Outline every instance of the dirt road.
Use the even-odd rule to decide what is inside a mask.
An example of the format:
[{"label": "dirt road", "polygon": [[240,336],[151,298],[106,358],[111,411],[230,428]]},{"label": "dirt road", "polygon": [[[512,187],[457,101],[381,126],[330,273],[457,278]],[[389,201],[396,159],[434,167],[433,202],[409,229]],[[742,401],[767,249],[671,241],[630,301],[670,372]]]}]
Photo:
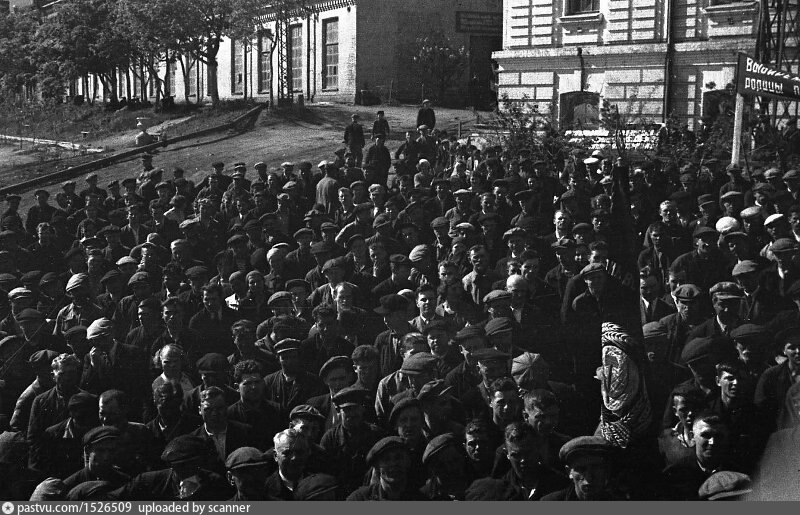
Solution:
[{"label": "dirt road", "polygon": [[[277,113],[265,110],[253,130],[241,134],[231,133],[219,133],[169,146],[160,150],[153,160],[154,166],[166,170],[165,178],[171,177],[171,169],[179,166],[185,170],[187,178],[199,182],[211,169],[211,162],[223,161],[230,170],[233,163],[240,161],[247,163],[251,180],[255,175],[251,165],[260,161],[265,161],[271,171],[283,162],[308,160],[315,165],[321,160],[334,158],[333,152],[342,146],[343,131],[352,113],[359,113],[368,134],[377,109],[385,110],[392,132],[387,144],[392,154],[403,140],[405,131],[413,129],[416,121],[417,106],[386,106],[370,107],[329,104],[315,104],[307,106],[303,112]],[[476,122],[476,116],[471,110],[436,109],[438,127],[456,133],[460,121],[465,131]],[[135,158],[97,171],[102,188],[111,180],[135,176],[140,170],[139,158]],[[21,208],[23,214],[33,202],[32,195],[25,191]],[[43,187],[54,194],[60,189],[60,183]],[[78,191],[84,187],[82,178],[78,177]],[[137,132],[131,131],[129,135],[132,140]]]}]

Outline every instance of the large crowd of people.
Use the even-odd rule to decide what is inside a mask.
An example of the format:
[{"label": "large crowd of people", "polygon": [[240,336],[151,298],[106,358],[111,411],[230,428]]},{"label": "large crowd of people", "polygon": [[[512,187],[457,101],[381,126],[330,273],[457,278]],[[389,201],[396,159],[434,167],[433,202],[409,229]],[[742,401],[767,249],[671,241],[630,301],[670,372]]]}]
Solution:
[{"label": "large crowd of people", "polygon": [[393,155],[385,144],[391,125],[380,111],[370,133],[354,114],[342,148],[317,165],[286,162],[272,171],[266,163],[211,163],[212,172],[189,181],[180,167],[165,173],[149,153],[129,178],[99,186],[97,174],[62,184],[52,204],[48,190],[35,191],[36,205],[20,214],[21,196],[10,194],[0,220],[0,498],[14,500],[694,500],[796,497],[800,410],[800,171],[770,166],[744,168],[698,157],[676,166],[655,159],[634,167],[608,150],[564,151],[558,161],[537,161],[536,150],[480,149],[437,130],[432,108],[420,110],[417,133],[408,133]]}]

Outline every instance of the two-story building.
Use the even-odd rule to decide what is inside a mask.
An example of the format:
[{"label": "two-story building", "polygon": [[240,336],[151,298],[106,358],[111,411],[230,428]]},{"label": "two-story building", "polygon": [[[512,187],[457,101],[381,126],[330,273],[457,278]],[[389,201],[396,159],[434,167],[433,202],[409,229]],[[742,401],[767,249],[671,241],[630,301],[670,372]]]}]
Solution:
[{"label": "two-story building", "polygon": [[564,127],[597,128],[600,103],[605,100],[618,105],[622,115],[632,122],[661,122],[672,114],[693,127],[698,120],[710,121],[731,96],[724,89],[734,82],[738,51],[755,53],[761,2],[752,0],[504,0],[503,50],[492,55],[499,65],[499,94],[515,100],[526,98],[543,112],[547,112]]},{"label": "two-story building", "polygon": [[[464,70],[463,79],[448,91],[452,99],[467,95],[469,77],[478,76],[482,84],[488,84],[493,78],[491,53],[502,48],[502,0],[442,0],[434,2],[419,0],[310,0],[305,11],[289,21],[283,34],[283,57],[291,98],[302,96],[309,101],[327,101],[351,103],[360,99],[362,91],[367,91],[384,101],[393,100],[417,102],[432,94],[433,85],[423,83],[415,72],[411,60],[411,49],[417,37],[442,33],[455,46],[464,46],[471,52],[470,67]],[[252,98],[259,100],[278,99],[281,51],[273,49],[275,35],[279,34],[274,17],[266,14],[259,35],[252,41],[224,40],[218,53],[217,83],[220,99]],[[203,63],[184,57],[181,62],[173,62],[169,74],[161,67],[159,78],[166,81],[177,103],[186,98],[193,102],[207,100],[207,69]],[[118,97],[155,100],[156,86],[146,70],[121,70],[116,86]],[[71,88],[71,94],[83,94],[83,84],[77,81]],[[89,95],[96,86],[102,99],[102,87],[89,81]]]}]

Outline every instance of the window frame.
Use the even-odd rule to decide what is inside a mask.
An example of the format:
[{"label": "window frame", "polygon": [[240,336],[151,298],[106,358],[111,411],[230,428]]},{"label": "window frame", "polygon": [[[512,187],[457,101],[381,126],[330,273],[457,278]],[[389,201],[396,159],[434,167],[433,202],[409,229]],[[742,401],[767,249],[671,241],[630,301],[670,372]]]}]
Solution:
[{"label": "window frame", "polygon": [[[339,65],[340,61],[339,44],[339,17],[334,17],[323,20],[322,25],[322,41],[323,39],[322,50],[323,63],[322,70],[322,87],[323,91],[337,91],[339,87]],[[328,49],[335,46],[336,63],[331,65],[328,60],[330,56]],[[336,39],[333,43],[328,40],[329,34],[329,27],[335,24],[335,31]],[[330,68],[335,68],[335,74],[328,73]]]},{"label": "window frame", "polygon": [[[246,74],[246,67],[245,46],[244,42],[235,39],[231,39],[231,95],[238,96],[244,96],[245,92],[245,83],[247,79]],[[241,61],[237,62],[238,57]]]},{"label": "window frame", "polygon": [[258,34],[257,40],[258,48],[257,73],[257,89],[259,94],[266,94],[270,92],[272,83],[271,54],[270,55],[271,39],[271,33],[265,31]]},{"label": "window frame", "polygon": [[[565,0],[565,15],[567,16],[597,13],[600,11],[600,0]],[[583,5],[582,4],[591,4],[588,8]]]},{"label": "window frame", "polygon": [[291,71],[291,78],[292,82],[290,86],[292,93],[303,92],[303,67],[304,63],[303,58],[303,24],[294,24],[289,26],[288,31],[289,44],[287,46],[289,50],[289,67]]}]

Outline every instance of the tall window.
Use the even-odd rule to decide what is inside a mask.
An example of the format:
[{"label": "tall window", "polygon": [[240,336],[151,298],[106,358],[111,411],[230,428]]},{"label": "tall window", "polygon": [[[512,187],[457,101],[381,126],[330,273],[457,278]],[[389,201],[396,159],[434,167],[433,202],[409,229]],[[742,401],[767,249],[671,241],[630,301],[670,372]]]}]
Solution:
[{"label": "tall window", "polygon": [[599,11],[599,0],[567,0],[567,14],[579,14],[584,13],[595,12]]},{"label": "tall window", "polygon": [[244,43],[239,43],[232,39],[231,45],[233,54],[232,65],[232,94],[244,94],[244,89],[245,72],[244,65]]},{"label": "tall window", "polygon": [[323,21],[323,40],[324,50],[323,83],[323,87],[327,89],[334,89],[338,87],[338,70],[339,60],[338,37],[338,18]]},{"label": "tall window", "polygon": [[176,93],[176,76],[178,72],[177,67],[177,62],[173,59],[169,64],[169,80],[168,87],[169,85],[169,90],[168,94],[174,96]]},{"label": "tall window", "polygon": [[303,52],[302,29],[302,25],[292,25],[289,30],[290,65],[292,72],[292,91],[302,91],[303,81]]},{"label": "tall window", "polygon": [[186,62],[186,66],[187,82],[186,87],[188,96],[193,96],[197,94],[197,89],[198,83],[197,79],[198,75],[197,64],[195,60],[191,57],[187,57]]},{"label": "tall window", "polygon": [[258,89],[259,93],[268,93],[270,89],[271,77],[271,68],[270,55],[271,39],[269,34],[260,34],[258,38]]}]

